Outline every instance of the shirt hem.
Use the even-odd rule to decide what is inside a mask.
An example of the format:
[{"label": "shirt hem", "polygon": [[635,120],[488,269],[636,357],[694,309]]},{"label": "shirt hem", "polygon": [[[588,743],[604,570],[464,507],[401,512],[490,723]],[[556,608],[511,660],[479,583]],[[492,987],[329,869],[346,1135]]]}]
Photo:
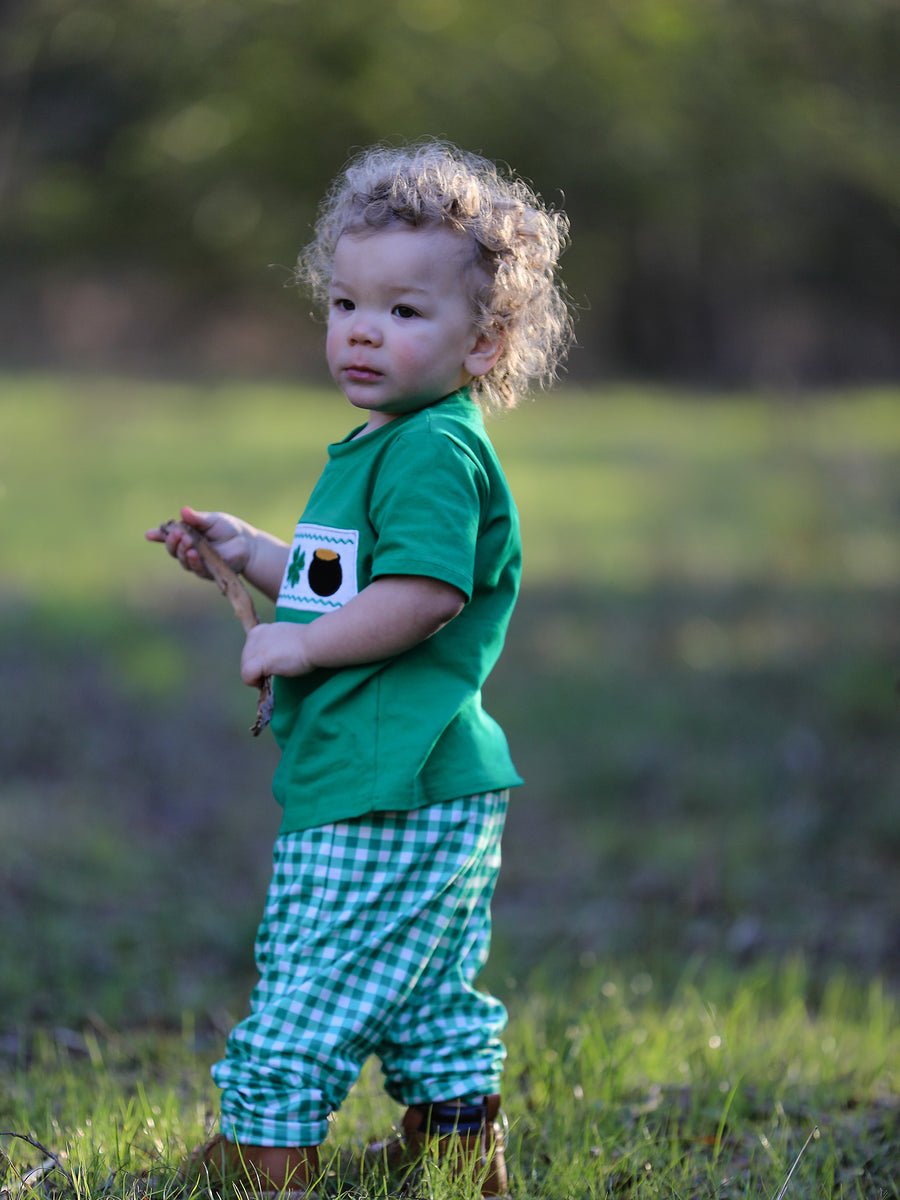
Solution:
[{"label": "shirt hem", "polygon": [[418,795],[406,801],[394,794],[384,796],[375,795],[355,805],[342,805],[338,809],[311,815],[295,814],[285,811],[278,834],[295,833],[325,825],[352,820],[377,812],[407,812],[441,803],[448,803],[464,797],[508,790],[522,785],[524,781],[517,774],[499,781],[495,780],[466,783],[452,789]]}]

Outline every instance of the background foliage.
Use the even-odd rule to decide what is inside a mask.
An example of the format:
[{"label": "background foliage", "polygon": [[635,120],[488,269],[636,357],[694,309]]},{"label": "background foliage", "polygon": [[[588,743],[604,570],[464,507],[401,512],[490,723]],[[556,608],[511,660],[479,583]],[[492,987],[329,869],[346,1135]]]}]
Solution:
[{"label": "background foliage", "polygon": [[0,348],[15,361],[50,361],[282,371],[317,363],[280,288],[306,235],[318,198],[352,147],[378,140],[438,135],[509,162],[573,217],[573,240],[565,271],[582,319],[573,372],[633,372],[784,383],[896,374],[900,360],[895,334],[900,313],[900,162],[895,151],[900,81],[900,10],[894,0],[503,0],[346,0],[328,6],[301,0],[13,0],[3,14],[3,126],[0,251],[9,268],[0,295],[6,319]]}]

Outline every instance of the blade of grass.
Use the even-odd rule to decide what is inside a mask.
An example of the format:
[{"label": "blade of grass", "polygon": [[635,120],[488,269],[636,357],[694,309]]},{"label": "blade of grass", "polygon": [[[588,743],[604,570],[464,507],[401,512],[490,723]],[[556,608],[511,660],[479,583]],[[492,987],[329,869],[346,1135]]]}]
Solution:
[{"label": "blade of grass", "polygon": [[723,1137],[727,1121],[728,1115],[738,1090],[741,1080],[739,1077],[727,1095],[716,1133],[713,1148],[713,1164],[717,1163],[720,1155]]},{"label": "blade of grass", "polygon": [[815,1126],[808,1136],[803,1146],[797,1156],[792,1166],[776,1199],[777,1200],[783,1200],[792,1176],[811,1141],[818,1136],[818,1126]]}]

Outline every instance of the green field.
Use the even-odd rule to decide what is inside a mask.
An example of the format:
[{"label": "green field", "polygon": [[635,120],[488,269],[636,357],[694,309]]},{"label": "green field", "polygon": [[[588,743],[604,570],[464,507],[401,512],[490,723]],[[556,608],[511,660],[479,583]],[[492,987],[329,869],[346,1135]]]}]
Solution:
[{"label": "green field", "polygon": [[[877,984],[864,988],[835,977],[813,1010],[804,1000],[810,980],[796,964],[779,972],[751,969],[722,987],[685,978],[669,997],[662,997],[644,972],[627,978],[596,967],[571,973],[564,993],[546,977],[508,996],[512,1016],[505,1094],[512,1196],[552,1200],[612,1197],[775,1198],[802,1151],[787,1197],[900,1197],[897,1157],[898,1075],[900,1032],[896,1003]],[[22,1131],[60,1158],[79,1198],[134,1197],[133,1176],[151,1167],[163,1183],[176,1164],[214,1128],[217,1101],[207,1070],[221,1046],[222,1031],[187,1019],[180,1030],[166,1033],[155,1027],[117,1033],[95,1022],[83,1032],[42,1033],[17,1060],[10,1056],[0,1081],[0,1129]],[[375,1064],[371,1062],[334,1123],[322,1152],[325,1197],[371,1200],[409,1194],[402,1177],[360,1168],[360,1153],[369,1136],[382,1136],[401,1112],[383,1097]],[[42,1157],[31,1144],[0,1134],[0,1143],[20,1173]],[[465,1195],[437,1176],[429,1194],[438,1200]]]},{"label": "green field", "polygon": [[[893,997],[900,982],[900,769],[896,683],[900,669],[900,394],[885,388],[816,396],[702,395],[613,387],[589,392],[560,388],[490,426],[520,505],[527,554],[524,592],[486,703],[505,726],[526,786],[514,797],[495,912],[495,953],[485,979],[512,1007],[509,1102],[519,1191],[555,1195],[773,1195],[813,1126],[820,1126],[792,1181],[800,1195],[896,1195],[898,1027]],[[241,630],[216,591],[184,576],[142,533],[187,504],[228,509],[287,536],[323,461],[323,445],[342,436],[354,419],[339,396],[285,386],[154,384],[132,380],[5,376],[0,383],[0,1124],[82,1150],[88,1171],[131,1160],[110,1131],[132,1129],[138,1156],[181,1149],[199,1134],[214,1096],[188,1046],[212,1055],[252,986],[251,946],[279,815],[268,793],[275,747],[248,736],[255,700],[236,678]],[[386,1115],[369,1080],[340,1119],[351,1143]],[[103,1137],[77,1136],[89,1111],[89,1078]],[[135,1130],[157,1111],[158,1143]]]},{"label": "green field", "polygon": [[[900,394],[886,388],[816,397],[687,395],[631,387],[602,391],[557,390],[490,424],[521,507],[528,557],[528,587],[566,585],[619,594],[682,584],[692,588],[745,587],[850,590],[896,588],[900,579],[896,469],[900,451]],[[281,386],[199,386],[150,384],[126,380],[47,377],[2,378],[0,397],[0,476],[4,537],[4,588],[66,604],[157,597],[169,583],[135,536],[146,522],[167,516],[187,495],[203,506],[229,507],[263,526],[288,530],[323,461],[323,446],[348,431],[355,415],[338,394]]]}]

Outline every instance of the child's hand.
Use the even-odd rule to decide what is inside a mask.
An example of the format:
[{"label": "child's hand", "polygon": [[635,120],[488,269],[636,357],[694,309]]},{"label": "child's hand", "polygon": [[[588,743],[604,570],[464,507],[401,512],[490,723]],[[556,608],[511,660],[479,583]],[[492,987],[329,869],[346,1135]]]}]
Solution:
[{"label": "child's hand", "polygon": [[305,624],[289,622],[256,625],[247,636],[241,663],[241,677],[246,684],[258,687],[266,675],[298,676],[308,674],[317,669],[338,669],[386,659],[405,652],[433,635],[461,612],[466,602],[466,595],[450,583],[425,576],[383,576],[371,583],[339,609],[324,614]]},{"label": "child's hand", "polygon": [[260,687],[265,677],[273,675],[288,676],[305,675],[315,668],[305,653],[304,640],[308,626],[287,622],[259,624],[248,632],[241,660],[241,677],[244,683],[253,687]]},{"label": "child's hand", "polygon": [[[200,512],[186,506],[181,509],[181,519],[204,534],[229,566],[238,573],[244,570],[250,558],[250,540],[245,524],[229,514]],[[147,540],[164,543],[168,552],[180,562],[183,568],[205,578],[211,577],[188,536],[176,528],[165,535],[160,528],[145,531]]]}]

